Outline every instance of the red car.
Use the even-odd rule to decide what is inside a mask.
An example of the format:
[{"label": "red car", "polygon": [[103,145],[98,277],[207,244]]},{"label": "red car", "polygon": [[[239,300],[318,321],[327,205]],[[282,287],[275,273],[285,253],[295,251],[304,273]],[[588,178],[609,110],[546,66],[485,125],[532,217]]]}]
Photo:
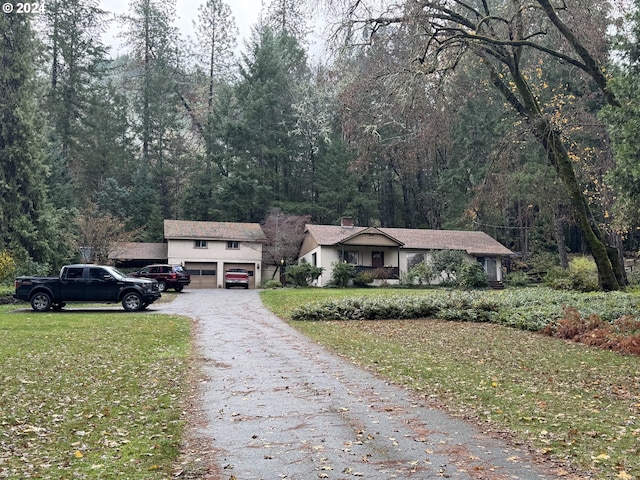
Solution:
[{"label": "red car", "polygon": [[136,272],[131,273],[130,276],[154,279],[158,282],[159,289],[161,292],[169,289],[173,289],[178,292],[182,291],[184,287],[188,286],[191,280],[190,275],[181,265],[157,264],[149,265]]}]

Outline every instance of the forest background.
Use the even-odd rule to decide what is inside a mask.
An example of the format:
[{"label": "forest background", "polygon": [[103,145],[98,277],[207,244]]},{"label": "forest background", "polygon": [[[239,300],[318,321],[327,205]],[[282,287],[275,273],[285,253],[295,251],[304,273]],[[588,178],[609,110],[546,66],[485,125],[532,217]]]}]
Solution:
[{"label": "forest background", "polygon": [[[327,55],[310,57],[308,39],[318,13],[317,1],[277,0],[266,2],[249,38],[239,46],[236,22],[224,0],[206,0],[199,6],[192,36],[187,39],[177,28],[173,2],[154,0],[132,0],[127,14],[116,18],[122,44],[114,56],[103,39],[114,21],[97,0],[53,0],[26,11],[0,14],[0,250],[10,253],[25,273],[49,272],[79,257],[80,247],[120,241],[162,242],[163,219],[247,222],[272,222],[281,216],[293,216],[319,224],[337,224],[341,216],[353,217],[358,225],[415,228],[481,229],[524,256],[549,254],[566,265],[566,253],[594,250],[577,205],[584,200],[590,223],[616,251],[636,252],[639,244],[640,111],[638,106],[640,51],[636,42],[639,25],[636,2],[490,0],[398,2],[325,1],[333,21],[326,31]],[[572,192],[549,151],[552,137],[562,144],[577,183]],[[541,136],[536,118],[543,120],[550,130]],[[516,97],[530,95],[531,104]]]}]

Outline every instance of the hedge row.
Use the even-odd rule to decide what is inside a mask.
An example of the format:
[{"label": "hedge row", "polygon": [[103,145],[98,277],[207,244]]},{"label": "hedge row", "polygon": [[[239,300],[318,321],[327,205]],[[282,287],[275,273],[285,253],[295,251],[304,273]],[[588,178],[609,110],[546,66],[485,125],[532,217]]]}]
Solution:
[{"label": "hedge row", "polygon": [[583,316],[596,315],[606,322],[612,322],[625,315],[640,317],[639,297],[633,293],[615,292],[601,293],[603,292],[583,293],[561,292],[544,288],[497,291],[454,291],[430,290],[422,294],[401,294],[385,297],[370,296],[352,297],[324,301],[299,307],[293,310],[291,320],[319,321],[324,320],[364,320],[434,318],[449,320],[479,322],[490,322],[532,331],[538,331],[564,317],[566,309],[573,308]]}]

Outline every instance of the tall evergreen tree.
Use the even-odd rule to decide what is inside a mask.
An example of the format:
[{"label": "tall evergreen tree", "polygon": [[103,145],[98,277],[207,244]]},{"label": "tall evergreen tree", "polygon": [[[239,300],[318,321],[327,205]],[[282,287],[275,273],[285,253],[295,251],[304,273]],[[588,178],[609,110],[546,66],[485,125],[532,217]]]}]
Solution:
[{"label": "tall evergreen tree", "polygon": [[178,34],[174,24],[174,4],[152,0],[134,0],[131,4],[130,15],[126,18],[127,26],[125,37],[131,50],[128,67],[129,91],[133,94],[134,128],[137,142],[140,146],[139,161],[144,164],[133,177],[143,184],[132,184],[133,189],[144,190],[153,185],[160,206],[152,212],[156,217],[146,219],[145,224],[134,227],[147,227],[147,238],[159,241],[162,237],[162,218],[174,218],[179,192],[173,180],[184,175],[181,155],[186,143],[182,137],[180,107],[182,103],[176,79],[180,61],[180,52],[178,48]]},{"label": "tall evergreen tree", "polygon": [[59,265],[70,253],[64,245],[68,239],[65,212],[54,210],[48,198],[47,178],[50,172],[49,167],[45,162],[45,140],[43,133],[45,125],[36,103],[41,86],[36,82],[35,53],[42,47],[35,38],[28,15],[12,14],[2,14],[0,20],[0,99],[0,248],[13,250],[18,258],[25,261],[30,259],[37,262]]},{"label": "tall evergreen tree", "polygon": [[243,113],[237,128],[239,135],[234,146],[237,152],[252,163],[257,180],[271,191],[274,201],[289,201],[293,199],[291,183],[301,180],[296,178],[295,163],[299,155],[299,142],[289,134],[295,127],[295,120],[291,106],[296,102],[294,95],[294,83],[307,75],[306,56],[296,39],[285,34],[277,34],[270,27],[262,26],[255,29],[248,53],[244,54],[241,69],[241,79],[236,89],[239,107]]}]

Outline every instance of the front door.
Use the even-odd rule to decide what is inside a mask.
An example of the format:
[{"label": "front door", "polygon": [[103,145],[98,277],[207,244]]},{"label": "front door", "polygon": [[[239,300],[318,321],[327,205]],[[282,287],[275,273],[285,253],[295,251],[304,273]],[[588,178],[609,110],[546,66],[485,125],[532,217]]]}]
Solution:
[{"label": "front door", "polygon": [[489,281],[497,281],[498,279],[497,262],[495,258],[486,258],[485,260],[486,264],[486,268],[487,276]]},{"label": "front door", "polygon": [[384,252],[382,251],[372,251],[372,259],[371,263],[372,267],[377,268],[385,267],[384,266]]}]

